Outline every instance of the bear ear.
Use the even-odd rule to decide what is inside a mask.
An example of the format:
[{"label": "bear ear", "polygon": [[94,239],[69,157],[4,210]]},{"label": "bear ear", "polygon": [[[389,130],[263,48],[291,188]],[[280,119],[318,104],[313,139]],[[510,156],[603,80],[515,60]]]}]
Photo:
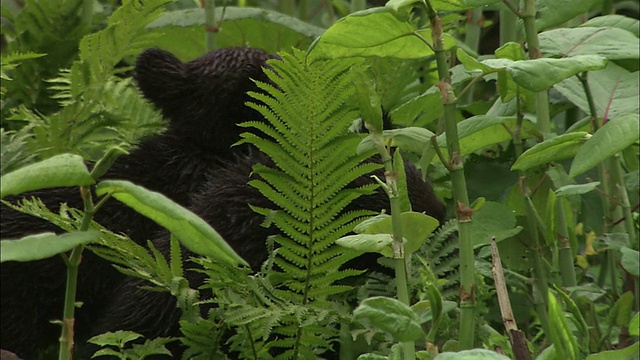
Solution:
[{"label": "bear ear", "polygon": [[166,111],[170,104],[178,98],[181,91],[185,85],[184,72],[184,64],[170,52],[158,49],[147,49],[139,55],[136,61],[135,72],[134,78],[138,87],[144,96],[160,109]]}]

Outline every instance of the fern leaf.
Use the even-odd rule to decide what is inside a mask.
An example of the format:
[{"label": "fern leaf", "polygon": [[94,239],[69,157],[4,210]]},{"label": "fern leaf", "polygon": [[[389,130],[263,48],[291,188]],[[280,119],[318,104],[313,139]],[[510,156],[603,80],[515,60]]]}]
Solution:
[{"label": "fern leaf", "polygon": [[257,83],[262,92],[249,94],[257,101],[247,104],[261,113],[267,122],[250,122],[243,125],[254,128],[265,135],[261,137],[248,133],[243,135],[243,142],[252,143],[272,159],[275,166],[256,165],[253,169],[259,178],[248,183],[273,202],[275,209],[257,209],[260,213],[273,215],[271,220],[285,235],[273,238],[278,248],[273,262],[281,272],[278,277],[285,288],[277,290],[278,295],[291,301],[289,315],[283,315],[273,332],[281,336],[266,345],[287,349],[277,358],[302,357],[312,354],[316,355],[329,348],[328,339],[337,334],[326,322],[332,317],[318,309],[328,305],[326,298],[347,291],[352,287],[334,283],[361,272],[339,269],[355,255],[335,246],[335,240],[350,231],[355,223],[371,213],[364,211],[343,212],[353,200],[375,190],[377,185],[349,188],[351,182],[380,166],[370,163],[362,164],[368,154],[357,154],[356,149],[361,137],[348,131],[352,121],[357,115],[349,100],[354,92],[350,68],[359,66],[359,60],[342,60],[305,65],[302,52],[294,50],[294,54],[281,54],[282,61],[272,61],[266,73],[273,84]]}]

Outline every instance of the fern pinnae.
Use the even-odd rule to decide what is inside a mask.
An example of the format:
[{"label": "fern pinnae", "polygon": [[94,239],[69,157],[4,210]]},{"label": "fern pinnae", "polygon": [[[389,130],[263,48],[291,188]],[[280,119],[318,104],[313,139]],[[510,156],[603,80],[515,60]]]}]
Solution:
[{"label": "fern pinnae", "polygon": [[256,82],[262,92],[249,94],[256,100],[247,104],[262,114],[267,123],[251,122],[243,124],[265,135],[243,134],[243,142],[253,144],[272,159],[273,164],[257,164],[252,171],[258,176],[248,183],[273,202],[274,209],[256,208],[259,213],[270,216],[270,220],[283,234],[272,239],[279,247],[273,260],[279,281],[276,290],[279,297],[289,299],[288,311],[273,330],[280,338],[270,342],[268,346],[285,348],[282,358],[312,355],[315,350],[330,347],[327,339],[338,334],[327,322],[336,315],[320,306],[332,307],[327,297],[350,290],[349,286],[336,284],[336,282],[361,273],[357,270],[339,270],[343,265],[356,255],[335,246],[335,240],[349,232],[357,221],[372,212],[366,211],[344,211],[350,202],[365,194],[371,194],[378,185],[373,183],[355,187],[347,187],[355,180],[378,168],[379,164],[371,163],[361,164],[368,154],[357,154],[356,148],[361,136],[347,132],[352,121],[357,115],[349,100],[354,91],[350,75],[352,66],[358,65],[359,60],[344,60],[305,65],[302,52],[294,50],[294,54],[281,54],[282,60],[269,61],[266,73],[272,84]]}]

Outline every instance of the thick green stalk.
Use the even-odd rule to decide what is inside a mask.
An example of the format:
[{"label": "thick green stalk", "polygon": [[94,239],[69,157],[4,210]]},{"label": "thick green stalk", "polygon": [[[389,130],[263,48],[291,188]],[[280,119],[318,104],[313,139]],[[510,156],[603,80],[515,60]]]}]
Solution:
[{"label": "thick green stalk", "polygon": [[482,27],[481,24],[482,17],[483,15],[482,8],[478,8],[467,11],[467,20],[465,26],[465,38],[464,42],[469,48],[477,52],[479,47]]},{"label": "thick green stalk", "polygon": [[351,0],[350,9],[351,13],[359,11],[366,9],[366,0]]},{"label": "thick green stalk", "polygon": [[507,10],[500,10],[500,44],[502,45],[508,42],[516,42],[519,40],[517,22],[518,18],[516,14],[511,11]]},{"label": "thick green stalk", "polygon": [[461,315],[460,322],[460,349],[467,349],[473,348],[475,340],[475,275],[473,245],[473,240],[471,236],[471,217],[472,211],[469,207],[469,202],[461,152],[457,129],[456,112],[457,99],[452,89],[446,51],[444,47],[442,35],[442,22],[428,0],[424,4],[426,4],[433,35],[433,44],[440,81],[438,85],[442,94],[444,109],[445,131],[449,157],[449,166],[454,200],[456,204],[460,245],[460,269],[461,277],[460,300]]},{"label": "thick green stalk", "polygon": [[296,17],[296,1],[294,0],[281,0],[277,3],[279,3],[279,12],[288,15],[295,17]]},{"label": "thick green stalk", "polygon": [[[467,16],[465,28],[465,45],[470,49],[477,53],[479,48],[482,26],[481,28],[481,24],[483,13],[481,8],[477,8],[472,10],[467,10]],[[467,93],[460,96],[465,100],[460,101],[468,105],[473,102],[474,89],[473,91],[474,86],[471,85]]]},{"label": "thick green stalk", "polygon": [[574,264],[573,251],[572,251],[564,212],[563,201],[562,199],[557,199],[557,222],[559,250],[559,258],[560,272],[563,282],[563,286],[566,287],[576,286],[577,283]]},{"label": "thick green stalk", "polygon": [[[535,19],[536,13],[535,4],[535,0],[524,0],[524,8],[520,15],[524,23],[525,33],[528,49],[529,49],[528,54],[530,59],[536,59],[541,58],[541,54]],[[547,90],[535,93],[536,105],[536,113],[538,130],[543,133],[547,133],[551,132],[548,91]]]},{"label": "thick green stalk", "polygon": [[205,14],[205,37],[206,47],[207,51],[213,51],[216,47],[216,37],[218,29],[218,25],[216,22],[216,17],[215,0],[204,0]]},{"label": "thick green stalk", "polygon": [[[401,216],[401,205],[400,201],[397,180],[398,182],[397,174],[394,170],[392,158],[383,144],[382,135],[378,132],[378,138],[376,142],[378,151],[385,167],[385,176],[386,188],[390,203],[394,241],[391,246],[393,250],[397,292],[398,300],[408,306],[411,306],[407,285],[408,281],[406,267],[403,240],[403,234]],[[415,360],[415,346],[414,342],[402,342],[401,344],[403,351],[403,360]]]},{"label": "thick green stalk", "polygon": [[[84,249],[84,245],[77,245],[71,252],[70,256],[67,258],[63,255],[67,269],[65,296],[59,352],[59,360],[65,360],[72,359],[73,348],[74,344],[74,328],[78,270],[82,257],[82,253]],[[84,204],[84,214],[79,231],[86,231],[88,230],[96,210],[92,201],[90,188],[82,187],[80,189]]]},{"label": "thick green stalk", "polygon": [[528,186],[525,184],[525,197],[527,220],[527,224],[529,232],[529,237],[532,241],[531,245],[533,248],[531,254],[534,275],[533,280],[533,296],[534,306],[540,320],[544,332],[548,337],[551,333],[548,318],[547,305],[548,284],[544,262],[540,254],[541,245],[537,222],[537,216],[535,207],[529,196]]}]

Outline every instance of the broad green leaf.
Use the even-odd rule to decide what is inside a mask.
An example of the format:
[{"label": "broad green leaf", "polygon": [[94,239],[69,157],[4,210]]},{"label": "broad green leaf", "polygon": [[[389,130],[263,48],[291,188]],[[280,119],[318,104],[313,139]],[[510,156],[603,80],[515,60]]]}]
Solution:
[{"label": "broad green leaf", "polygon": [[507,70],[511,75],[514,81],[519,85],[529,90],[536,92],[545,90],[567,78],[582,72],[594,70],[603,69],[606,65],[606,59],[602,57],[593,55],[581,55],[569,58],[555,59],[545,58],[521,61],[517,61],[508,66]]},{"label": "broad green leaf", "polygon": [[[413,152],[421,155],[425,147],[429,145],[431,137],[435,134],[426,129],[417,127],[408,127],[399,129],[385,130],[383,132],[383,136],[385,140],[392,139],[394,145],[403,150]],[[362,153],[375,148],[373,138],[370,136],[366,136],[360,143],[357,149],[358,153]]]},{"label": "broad green leaf", "polygon": [[[460,139],[460,145],[462,156],[491,145],[511,140],[513,136],[507,129],[512,129],[516,121],[516,117],[496,116],[478,115],[464,120],[458,123],[458,135]],[[530,121],[523,121],[522,138],[529,138],[532,136],[531,131],[535,131],[534,126]],[[437,137],[437,142],[441,148],[446,148],[446,135],[442,134]],[[445,157],[447,155],[445,150]]]},{"label": "broad green leaf", "polygon": [[366,233],[367,228],[378,222],[382,221],[387,218],[390,218],[391,215],[387,214],[379,214],[375,216],[373,216],[364,220],[360,223],[354,227],[354,232],[360,234]]},{"label": "broad green leaf", "polygon": [[587,132],[575,132],[561,135],[552,139],[546,140],[537,144],[524,152],[515,162],[511,169],[514,170],[526,170],[539,165],[572,157],[574,156],[580,147],[590,136]]},{"label": "broad green leaf", "polygon": [[632,33],[638,38],[640,35],[640,25],[638,20],[633,18],[615,14],[611,14],[613,15],[608,15],[595,17],[589,20],[579,27],[611,27],[626,30]]},{"label": "broad green leaf", "polygon": [[640,49],[638,42],[638,38],[628,31],[615,28],[580,27],[578,28],[563,28],[551,30],[539,34],[540,47],[545,56],[552,57],[573,57],[581,55],[597,55],[611,60],[622,59],[637,59]]},{"label": "broad green leaf", "polygon": [[10,195],[14,195],[29,191],[48,188],[93,185],[95,181],[87,169],[81,156],[70,154],[61,154],[33,164],[28,165],[0,177],[0,198]]},{"label": "broad green leaf", "polygon": [[27,236],[20,239],[0,241],[0,262],[11,261],[18,261],[23,262],[44,259],[70,250],[77,246],[96,241],[102,236],[101,231],[83,231],[58,235],[54,233],[45,233]]},{"label": "broad green leaf", "polygon": [[569,174],[572,178],[583,173],[596,166],[601,162],[619,152],[629,146],[638,141],[639,133],[639,118],[638,114],[627,114],[611,120],[597,131],[594,135],[583,144],[578,151],[572,163]]},{"label": "broad green leaf", "polygon": [[442,116],[444,112],[441,93],[436,87],[432,87],[423,93],[407,101],[393,110],[389,114],[393,124],[401,124],[410,126],[427,125],[432,121]]},{"label": "broad green leaf", "polygon": [[471,226],[472,237],[474,240],[474,246],[489,244],[494,235],[497,242],[504,240],[517,234],[522,230],[522,226],[517,226],[514,212],[506,206],[496,202],[487,201],[478,211],[473,214]]},{"label": "broad green leaf", "polygon": [[501,59],[507,59],[515,61],[525,60],[527,58],[522,45],[518,43],[512,42],[507,42],[497,49],[496,48],[495,54],[496,58]]},{"label": "broad green leaf", "polygon": [[353,75],[355,86],[355,93],[354,100],[356,101],[361,113],[363,120],[373,126],[376,132],[382,132],[383,128],[383,118],[381,101],[380,96],[375,90],[375,86],[371,78],[366,75],[363,71],[354,70]]},{"label": "broad green leaf", "polygon": [[595,354],[590,355],[584,360],[613,360],[611,359],[620,360],[638,360],[638,353],[640,353],[640,342],[635,342],[634,344],[625,348],[617,350],[605,351]]},{"label": "broad green leaf", "polygon": [[359,234],[346,236],[336,240],[336,243],[341,246],[362,252],[378,252],[388,257],[392,257],[391,245],[393,242],[393,237],[388,233],[386,234]]},{"label": "broad green leaf", "polygon": [[[405,254],[411,253],[417,251],[424,242],[433,231],[439,226],[439,222],[435,219],[423,213],[411,212],[403,212],[401,215],[403,233],[403,237],[406,241],[404,247]],[[390,234],[393,232],[392,217],[387,217],[379,221],[374,223],[366,228],[365,233],[370,234]]]},{"label": "broad green leaf", "polygon": [[[344,237],[336,241],[339,245],[360,251],[371,252],[378,252],[387,257],[394,257],[390,246],[393,240],[391,235],[393,232],[392,217],[388,215],[383,215],[372,218],[360,224],[356,227],[356,231],[361,233],[358,235],[352,235]],[[439,226],[439,222],[435,219],[422,213],[412,212],[408,211],[401,214],[404,243],[404,251],[406,255],[417,251],[431,233]]]},{"label": "broad green leaf", "polygon": [[436,11],[457,11],[464,10],[473,9],[496,3],[501,2],[501,0],[434,0],[430,2]]},{"label": "broad green leaf", "polygon": [[424,336],[422,329],[419,324],[417,315],[406,305],[395,299],[384,297],[373,297],[364,300],[354,311],[354,316],[358,321],[366,320],[376,327],[389,333],[398,341],[414,341]]},{"label": "broad green leaf", "polygon": [[[226,6],[224,11],[216,11],[216,23],[220,23],[219,30],[216,35],[218,47],[247,46],[265,49],[266,51],[275,52],[282,50],[289,50],[292,46],[301,47],[307,46],[324,32],[324,29],[278,12],[259,8]],[[204,38],[202,31],[205,24],[204,8],[196,8],[168,12],[148,25],[147,29],[151,32],[159,34],[158,44],[171,51],[182,59],[191,59],[201,55],[205,51]],[[186,45],[186,49],[180,49]]]},{"label": "broad green leaf", "polygon": [[445,352],[440,354],[433,359],[435,360],[505,360],[510,359],[504,355],[485,349],[472,349],[470,350],[465,350],[457,352]]},{"label": "broad green leaf", "polygon": [[550,290],[548,293],[549,318],[550,332],[549,336],[560,358],[570,360],[576,360],[580,358],[580,349],[563,312],[558,302],[552,292]]},{"label": "broad green leaf", "polygon": [[574,185],[573,184],[560,187],[555,192],[557,196],[581,195],[593,191],[601,183],[597,181],[596,182],[592,182],[584,184]]},{"label": "broad green leaf", "polygon": [[[431,307],[430,302],[426,300],[423,300],[418,302],[411,306],[412,310],[418,315],[420,325],[423,324],[433,319],[433,316]],[[458,308],[458,303],[451,301],[442,301],[442,305],[441,314],[445,314],[450,312]]]},{"label": "broad green leaf", "polygon": [[411,211],[411,205],[409,196],[406,172],[404,160],[402,156],[400,151],[396,151],[393,155],[393,169],[396,174],[397,182],[397,194],[399,198],[400,205],[398,210],[402,213]]},{"label": "broad green leaf", "polygon": [[[588,83],[592,94],[592,98],[595,105],[598,118],[610,119],[624,114],[633,113],[637,114],[640,112],[638,100],[639,96],[639,75],[637,71],[632,73],[610,61],[606,68],[588,73]],[[554,88],[558,91],[587,114],[592,114],[582,85],[576,77],[572,77],[554,85]]]},{"label": "broad green leaf", "polygon": [[122,346],[129,342],[143,337],[142,335],[132,331],[126,331],[118,330],[118,331],[101,334],[93,337],[87,341],[94,344],[101,346],[113,345],[116,346]]},{"label": "broad green leaf", "polygon": [[601,4],[600,0],[536,0],[536,10],[538,11],[538,15],[536,19],[536,28],[540,31],[559,25],[581,14],[589,12],[589,10]]},{"label": "broad green leaf", "polygon": [[[333,25],[308,49],[308,60],[312,62],[324,59],[332,59],[346,57],[389,57],[401,59],[420,59],[434,54],[430,47],[421,40],[422,38],[432,42],[431,29],[416,30],[412,24],[398,20],[391,11],[383,8],[374,8],[351,14],[339,20]],[[455,39],[444,33],[444,45],[446,49],[451,49],[456,43]]]},{"label": "broad green leaf", "polygon": [[435,134],[427,129],[416,127],[407,127],[407,128],[384,130],[383,135],[385,139],[393,139],[393,144],[403,150],[413,152],[417,154],[421,154],[425,147],[429,144],[430,140]]},{"label": "broad green leaf", "polygon": [[148,190],[142,187],[126,181],[111,180],[101,182],[96,189],[97,195],[104,195],[110,192],[113,197],[164,227],[177,237],[184,246],[195,254],[202,255],[234,265],[238,264],[247,265],[245,261],[228,245],[220,235],[203,220],[190,211],[177,204],[162,194]]},{"label": "broad green leaf", "polygon": [[630,322],[628,326],[629,330],[629,334],[633,336],[638,336],[640,333],[640,313],[636,313],[635,315]]},{"label": "broad green leaf", "polygon": [[637,278],[639,276],[640,262],[640,253],[636,250],[627,247],[623,247],[620,249],[622,254],[621,263],[622,267],[629,273]]},{"label": "broad green leaf", "polygon": [[621,295],[613,306],[608,313],[607,321],[610,326],[616,325],[617,326],[626,326],[631,319],[633,309],[634,301],[634,295],[630,290]]},{"label": "broad green leaf", "polygon": [[499,69],[488,66],[480,62],[468,54],[462,49],[458,48],[456,51],[456,55],[461,64],[469,71],[477,70],[482,72],[484,74],[491,73],[499,71]]}]

